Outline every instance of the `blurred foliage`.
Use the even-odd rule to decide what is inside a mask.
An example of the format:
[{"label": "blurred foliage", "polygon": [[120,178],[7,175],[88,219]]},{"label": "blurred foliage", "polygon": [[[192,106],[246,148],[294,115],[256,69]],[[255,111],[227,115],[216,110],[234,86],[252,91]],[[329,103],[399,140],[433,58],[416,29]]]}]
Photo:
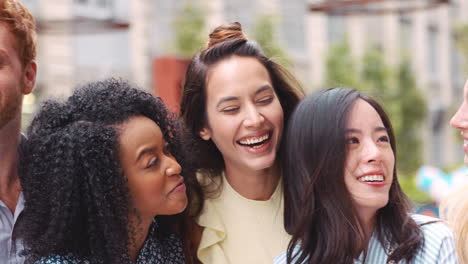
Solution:
[{"label": "blurred foliage", "polygon": [[427,114],[427,104],[420,90],[418,89],[408,60],[404,59],[398,69],[397,75],[398,81],[397,86],[399,91],[393,102],[399,105],[399,123],[400,127],[395,131],[398,144],[397,148],[398,164],[398,169],[403,172],[408,173],[415,171],[422,165],[423,160],[421,150],[421,138],[419,129]]},{"label": "blurred foliage", "polygon": [[463,62],[464,66],[465,72],[468,72],[468,24],[462,24],[464,25],[460,25],[455,28],[455,42],[457,46],[457,47],[462,54],[464,58]]},{"label": "blurred foliage", "polygon": [[175,33],[175,44],[174,42],[175,53],[180,56],[190,58],[196,53],[203,48],[204,44],[204,39],[203,32],[205,25],[205,11],[201,7],[197,6],[190,1],[185,1],[184,5],[182,9],[176,16],[173,22],[173,25]]},{"label": "blurred foliage", "polygon": [[360,81],[356,63],[352,57],[350,53],[350,49],[346,41],[342,41],[335,44],[331,46],[326,61],[326,85],[323,87],[363,87]]},{"label": "blurred foliage", "polygon": [[405,193],[406,194],[410,197],[413,202],[417,205],[427,204],[432,202],[432,200],[428,193],[418,190],[416,186],[416,181],[414,176],[410,175],[399,174],[399,175],[398,179],[401,187]]},{"label": "blurred foliage", "polygon": [[286,52],[280,44],[276,34],[276,28],[278,24],[278,17],[273,14],[262,14],[256,17],[253,27],[253,39],[259,44],[263,51],[266,56],[270,58],[275,58],[277,62],[283,66],[288,68],[292,65],[292,61],[289,57]]},{"label": "blurred foliage", "polygon": [[377,100],[383,105],[391,120],[397,141],[397,163],[398,171],[404,174],[403,178],[407,177],[405,185],[406,191],[412,199],[426,200],[424,196],[417,191],[413,183],[416,170],[422,165],[421,141],[417,131],[424,120],[427,110],[425,99],[418,88],[408,60],[404,58],[399,66],[392,68],[386,64],[381,52],[376,49],[369,49],[362,58],[355,58],[350,54],[350,50],[346,40],[332,46],[326,61],[326,87],[351,87],[365,92]]}]

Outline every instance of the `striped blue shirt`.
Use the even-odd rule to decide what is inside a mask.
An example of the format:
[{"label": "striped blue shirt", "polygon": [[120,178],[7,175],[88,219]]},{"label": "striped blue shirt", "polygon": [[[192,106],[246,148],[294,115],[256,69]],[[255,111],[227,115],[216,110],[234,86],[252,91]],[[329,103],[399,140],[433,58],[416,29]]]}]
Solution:
[{"label": "striped blue shirt", "polygon": [[[443,222],[439,221],[437,222],[421,226],[424,237],[424,247],[419,250],[411,264],[458,264],[460,263],[456,254],[452,232]],[[383,247],[377,238],[376,232],[374,232],[369,241],[368,251],[366,261],[367,264],[383,264],[387,263],[388,253],[387,255],[388,249]],[[426,216],[414,214],[412,217],[415,221],[419,225],[433,221],[437,221],[438,219]],[[285,252],[275,258],[273,264],[286,264],[286,252]],[[363,254],[359,258],[354,261],[354,264],[363,264]],[[406,261],[400,261],[399,264],[407,264]],[[299,246],[296,246],[295,250],[299,250]]]}]

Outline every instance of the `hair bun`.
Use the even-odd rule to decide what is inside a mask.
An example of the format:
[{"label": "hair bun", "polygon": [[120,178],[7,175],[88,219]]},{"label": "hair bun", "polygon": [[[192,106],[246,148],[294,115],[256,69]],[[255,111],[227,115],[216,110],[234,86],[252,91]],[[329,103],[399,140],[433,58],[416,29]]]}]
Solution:
[{"label": "hair bun", "polygon": [[224,24],[219,26],[215,28],[209,36],[210,39],[207,45],[207,48],[210,48],[215,45],[224,41],[232,39],[240,39],[247,40],[247,39],[246,35],[242,32],[242,27],[240,23],[238,22],[232,22],[234,23]]}]

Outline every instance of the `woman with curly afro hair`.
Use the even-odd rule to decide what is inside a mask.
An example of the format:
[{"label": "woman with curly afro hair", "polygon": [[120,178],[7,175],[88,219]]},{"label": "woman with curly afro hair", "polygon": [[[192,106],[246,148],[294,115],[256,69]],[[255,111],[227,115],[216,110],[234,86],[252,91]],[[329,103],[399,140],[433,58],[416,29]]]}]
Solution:
[{"label": "woman with curly afro hair", "polygon": [[134,88],[128,82],[112,79],[95,82],[75,91],[65,102],[49,101],[44,104],[28,130],[28,141],[25,147],[21,171],[22,185],[26,202],[20,234],[27,248],[25,252],[27,263],[181,263],[191,262],[181,238],[185,237],[185,222],[188,202],[187,197],[194,176],[182,162],[186,159],[181,147],[179,126],[160,99]]}]

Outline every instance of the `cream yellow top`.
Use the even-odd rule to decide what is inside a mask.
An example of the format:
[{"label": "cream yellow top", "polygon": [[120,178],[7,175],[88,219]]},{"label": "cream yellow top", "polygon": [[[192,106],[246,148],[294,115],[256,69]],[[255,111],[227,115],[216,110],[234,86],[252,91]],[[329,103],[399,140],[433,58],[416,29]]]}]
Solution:
[{"label": "cream yellow top", "polygon": [[266,201],[259,201],[247,199],[239,194],[231,187],[223,174],[223,184],[219,197],[205,201],[204,208],[197,221],[198,224],[204,228],[197,254],[202,263],[207,264],[222,264],[226,263],[235,264],[239,263],[246,264],[252,264],[273,263],[274,257],[285,251],[289,242],[290,237],[284,229],[283,213],[284,206],[282,186],[280,182],[270,199]]}]

